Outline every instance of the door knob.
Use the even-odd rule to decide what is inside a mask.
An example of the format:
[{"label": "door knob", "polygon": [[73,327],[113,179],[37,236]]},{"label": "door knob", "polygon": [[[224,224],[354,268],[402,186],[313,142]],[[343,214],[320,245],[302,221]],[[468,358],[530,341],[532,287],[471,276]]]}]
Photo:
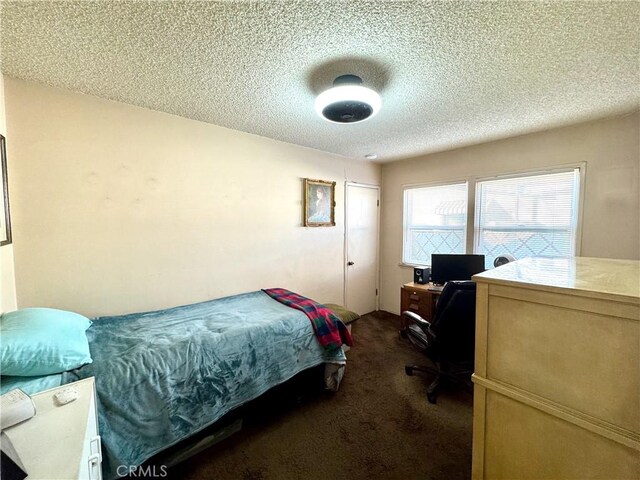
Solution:
[{"label": "door knob", "polygon": [[350,261],[346,264],[349,266],[355,265],[354,264],[354,262]]}]

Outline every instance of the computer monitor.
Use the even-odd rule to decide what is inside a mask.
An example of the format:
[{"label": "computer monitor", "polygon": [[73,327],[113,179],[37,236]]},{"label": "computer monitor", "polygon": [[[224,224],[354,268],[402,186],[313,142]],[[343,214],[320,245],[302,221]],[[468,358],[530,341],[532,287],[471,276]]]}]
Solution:
[{"label": "computer monitor", "polygon": [[449,281],[456,280],[470,280],[473,275],[485,271],[485,256],[473,254],[432,254],[431,259],[431,275],[433,284],[443,284]]}]

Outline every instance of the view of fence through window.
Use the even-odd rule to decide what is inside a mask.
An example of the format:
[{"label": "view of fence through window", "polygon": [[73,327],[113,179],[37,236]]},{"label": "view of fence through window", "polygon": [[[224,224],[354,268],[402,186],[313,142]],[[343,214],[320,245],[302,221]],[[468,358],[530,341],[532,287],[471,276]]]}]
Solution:
[{"label": "view of fence through window", "polygon": [[465,253],[465,240],[467,209],[467,183],[430,187],[410,188],[405,190],[405,237],[404,262],[415,264],[431,264],[431,254],[452,253]]}]

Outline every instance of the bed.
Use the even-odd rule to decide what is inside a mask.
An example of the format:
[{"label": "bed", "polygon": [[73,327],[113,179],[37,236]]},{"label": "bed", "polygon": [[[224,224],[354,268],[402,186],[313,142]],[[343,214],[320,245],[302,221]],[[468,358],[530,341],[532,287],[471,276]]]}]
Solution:
[{"label": "bed", "polygon": [[[246,403],[302,371],[321,364],[344,366],[346,358],[341,348],[324,348],[317,342],[311,322],[305,313],[278,302],[262,291],[258,291],[186,306],[151,312],[96,318],[87,332],[93,363],[64,373],[30,380],[35,387],[61,385],[94,375],[98,397],[99,425],[104,447],[103,472],[105,478],[115,478],[118,465],[136,466],[158,453],[204,429],[235,408]],[[19,386],[20,377],[12,377],[11,386]],[[7,391],[7,385],[4,376],[2,388]]]}]

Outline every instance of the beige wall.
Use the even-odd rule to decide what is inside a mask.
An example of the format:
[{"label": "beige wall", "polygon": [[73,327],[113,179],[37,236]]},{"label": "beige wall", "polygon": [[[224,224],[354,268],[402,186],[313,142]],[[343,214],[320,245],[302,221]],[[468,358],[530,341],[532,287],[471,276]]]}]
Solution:
[{"label": "beige wall", "polygon": [[580,254],[584,256],[635,259],[640,259],[640,195],[639,191],[640,139],[640,117],[637,112],[630,115],[572,126],[464,148],[384,165],[382,169],[382,189],[383,195],[381,228],[383,233],[381,244],[381,309],[399,314],[401,285],[412,280],[412,269],[398,266],[402,259],[403,185],[456,180],[470,180],[474,178],[554,166],[586,162],[586,170],[581,247]]},{"label": "beige wall", "polygon": [[[16,299],[13,252],[13,245],[11,244],[0,247],[0,312],[11,311],[16,309]],[[4,92],[4,76],[0,73],[0,134],[7,137],[6,130]],[[11,156],[8,152],[8,168],[11,168]],[[10,140],[7,139],[7,149],[10,149]],[[1,210],[0,215],[4,215]],[[8,176],[10,179],[10,172]]]},{"label": "beige wall", "polygon": [[[381,167],[174,116],[8,78],[5,83],[8,128],[12,143],[11,194],[14,228],[17,297],[19,307],[41,305],[73,310],[89,315],[115,314],[184,304],[279,285],[324,302],[343,302],[344,180],[379,184]],[[305,228],[301,226],[302,181],[304,177],[337,181],[336,228]]]}]

